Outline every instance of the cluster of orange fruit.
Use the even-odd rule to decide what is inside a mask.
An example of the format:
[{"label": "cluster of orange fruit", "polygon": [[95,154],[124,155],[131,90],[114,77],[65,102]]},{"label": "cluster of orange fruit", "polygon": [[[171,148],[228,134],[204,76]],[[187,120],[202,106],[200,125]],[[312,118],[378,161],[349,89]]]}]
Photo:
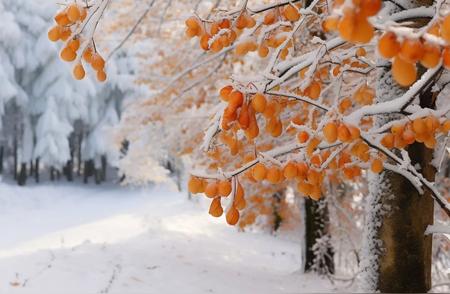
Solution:
[{"label": "cluster of orange fruit", "polygon": [[[380,38],[378,44],[378,50],[381,56],[387,59],[393,59],[392,64],[392,74],[397,83],[403,86],[409,86],[415,82],[417,78],[417,70],[416,63],[418,62],[426,68],[435,68],[443,57],[443,65],[450,69],[450,46],[443,49],[440,46],[427,42],[420,38],[418,39],[409,39],[407,38],[400,42],[394,32],[385,32]],[[449,17],[448,29],[450,32],[450,19]]]},{"label": "cluster of orange fruit", "polygon": [[[261,44],[257,44],[253,38],[239,43],[236,47],[236,55],[244,55],[250,52],[257,51],[260,58],[265,58],[269,53],[271,48],[277,48],[286,41],[287,37],[283,34],[292,31],[291,26],[283,26],[272,31],[262,38]],[[299,20],[301,16],[299,10],[301,7],[301,3],[297,3],[296,5],[290,4],[280,7],[273,8],[267,12],[264,16],[262,24],[268,26],[273,24],[278,21],[285,21],[294,22]],[[289,48],[293,47],[293,42],[290,40],[280,52],[280,59],[285,60],[289,52]]]},{"label": "cluster of orange fruit", "polygon": [[223,130],[230,130],[232,122],[237,122],[238,127],[243,130],[248,139],[250,140],[258,136],[259,132],[259,128],[257,123],[256,114],[258,112],[262,112],[265,110],[267,102],[263,94],[257,94],[253,96],[251,102],[248,102],[245,98],[243,93],[235,89],[230,85],[223,87],[220,91],[220,96],[222,100],[228,102],[228,106],[224,109],[221,126]]},{"label": "cluster of orange fruit", "polygon": [[[380,38],[378,42],[378,50],[381,56],[387,59],[393,59],[392,64],[392,74],[397,83],[403,86],[409,86],[415,82],[417,78],[417,72],[416,63],[420,62],[421,65],[428,69],[436,67],[442,59],[443,65],[450,70],[450,47],[443,47],[426,41],[422,38],[411,39],[405,38],[401,42],[394,32],[385,32]],[[449,14],[429,28],[427,33],[443,39],[450,44],[450,14]]]},{"label": "cluster of orange fruit", "polygon": [[[367,162],[371,161],[371,170],[377,173],[381,172],[383,168],[382,161],[376,156],[372,156],[369,147],[364,141],[360,139],[360,130],[356,127],[333,121],[326,123],[322,131],[324,140],[331,144],[339,140],[340,141],[348,144],[345,150],[330,161],[326,167],[321,166],[328,160],[332,148],[317,152],[317,149],[322,140],[318,137],[309,138],[309,134],[305,131],[299,132],[297,136],[299,141],[306,144],[305,152],[308,157],[307,161],[301,162],[289,161],[282,169],[275,164],[268,167],[263,163],[259,162],[244,174],[244,177],[252,182],[259,182],[264,180],[273,185],[279,184],[286,180],[296,179],[299,192],[316,200],[320,198],[322,193],[321,188],[323,180],[327,170],[341,171],[346,179],[354,179],[361,175],[361,169],[356,161]],[[253,160],[255,156],[251,156],[243,161],[247,162]],[[238,140],[234,139],[235,144],[239,144]],[[223,135],[228,137],[230,141],[231,136]]]},{"label": "cluster of orange fruit", "polygon": [[[210,214],[215,217],[221,217],[224,211],[221,202],[221,197],[228,197],[232,191],[232,182],[229,180],[224,180],[218,181],[214,180],[210,181],[196,177],[191,177],[188,183],[188,188],[191,193],[195,194],[200,193],[204,193],[207,197],[212,199],[209,210]],[[239,210],[243,210],[246,206],[246,203],[244,195],[244,190],[241,184],[236,180],[236,186],[232,206],[231,204],[226,214],[226,220],[228,224],[235,225],[239,220],[240,215]]]},{"label": "cluster of orange fruit", "polygon": [[[239,224],[240,230],[255,223],[257,217],[264,216],[266,222],[273,223],[274,210],[284,218],[288,219],[289,209],[286,202],[281,200],[277,205],[275,197],[265,197],[261,195],[272,195],[280,189],[273,185],[264,185],[253,188],[254,195],[248,196],[244,196],[244,189],[240,183],[236,180],[236,188],[233,202],[226,213],[225,218],[228,224],[233,225]],[[189,191],[194,194],[203,193],[207,198],[212,199],[209,209],[209,214],[215,217],[221,217],[224,213],[224,208],[222,204],[222,199],[230,196],[232,190],[230,181],[226,180],[206,180],[195,177],[191,177],[188,184]]]},{"label": "cluster of orange fruit", "polygon": [[[323,137],[327,143],[333,144],[337,141],[344,143],[351,143],[360,138],[360,129],[354,126],[344,124],[344,123],[333,122],[329,122],[324,125],[322,132]],[[311,157],[312,155],[321,142],[320,138],[316,136],[311,138],[307,131],[300,131],[297,135],[297,139],[299,143],[304,144],[306,143],[306,154]]]},{"label": "cluster of orange fruit", "polygon": [[[267,164],[260,161],[246,171],[241,177],[255,183],[264,181],[273,185],[281,184],[285,181],[293,180],[297,181],[297,190],[302,194],[316,200],[320,199],[322,194],[322,184],[326,174],[335,179],[338,174],[349,180],[355,180],[362,175],[361,163],[368,163],[371,171],[379,174],[383,169],[383,161],[386,157],[371,149],[369,145],[360,138],[360,130],[356,127],[337,121],[329,121],[323,127],[321,136],[313,136],[311,139],[306,131],[301,131],[296,135],[301,143],[306,143],[305,150],[306,159],[302,161],[288,161],[282,166],[275,164]],[[231,192],[231,182],[227,180],[210,182],[193,176],[189,183],[189,190],[193,193],[205,193],[207,197],[214,199],[210,208],[210,214],[217,216],[222,215],[223,211],[220,201],[220,197],[227,197]],[[233,224],[237,210],[245,209],[244,192],[240,183],[236,190],[235,202],[227,219],[228,223]],[[450,120],[438,125],[435,118],[430,117],[422,119],[425,126],[431,123],[432,129],[427,129],[427,133],[435,133],[429,130],[449,131],[450,127]],[[332,159],[328,158],[337,147],[331,146],[325,149],[319,150],[319,145],[323,140],[330,144],[340,141],[346,144],[344,149]],[[254,154],[244,158],[244,164],[256,159]],[[222,133],[223,141],[231,140],[232,136]],[[248,221],[249,225],[254,222],[255,217],[250,217]],[[398,130],[394,128],[396,136],[401,136]],[[233,138],[235,144],[241,144],[237,139]],[[265,108],[259,108],[264,112],[265,112]]]},{"label": "cluster of orange fruit", "polygon": [[[61,59],[67,62],[72,62],[76,60],[80,49],[81,41],[81,37],[78,35],[73,36],[72,27],[81,25],[86,18],[88,13],[88,8],[79,5],[75,3],[69,5],[57,14],[54,18],[56,25],[48,31],[48,36],[49,40],[56,42],[60,40],[66,43],[60,54]],[[104,69],[105,65],[105,61],[100,54],[93,50],[92,47],[87,47],[82,54],[84,61],[89,64],[97,73],[97,79],[102,82],[106,80],[106,74]],[[73,74],[76,80],[81,80],[85,78],[86,73],[81,61],[81,59],[73,68]]]},{"label": "cluster of orange fruit", "polygon": [[[345,40],[354,43],[362,43],[360,44],[368,43],[374,35],[374,27],[368,20],[368,18],[377,14],[381,8],[382,4],[381,0],[352,0],[350,6],[343,7],[343,17],[331,16],[325,19],[322,24],[322,27],[325,32],[334,31],[338,31],[341,37]],[[345,1],[343,0],[339,0],[334,2],[337,7],[341,7]]]},{"label": "cluster of orange fruit", "polygon": [[[253,28],[256,24],[254,17],[248,11],[244,10],[233,20],[226,18],[216,21],[210,22],[205,22],[194,16],[190,17],[185,21],[186,27],[186,35],[191,38],[198,36],[199,38],[200,47],[205,51],[218,52],[227,47],[233,44],[242,31],[247,28]],[[262,40],[261,44],[257,44],[254,39],[245,40],[236,46],[236,55],[244,55],[249,52],[258,51],[259,56],[263,58],[269,54],[270,48],[274,48],[278,47],[286,40],[286,36],[279,36],[279,33],[288,32],[292,29],[287,26],[273,30]],[[299,20],[300,16],[299,9],[302,6],[299,3],[295,5],[289,3],[281,7],[277,7],[270,10],[265,14],[262,25],[271,25],[280,20],[284,20],[292,22]],[[291,40],[280,54],[280,58],[285,59],[288,53],[288,49],[293,45]]]},{"label": "cluster of orange fruit", "polygon": [[268,167],[264,164],[260,162],[253,167],[251,171],[251,177],[257,182],[265,180],[272,184],[277,184],[285,180],[297,179],[298,183],[297,187],[299,192],[316,200],[320,199],[321,195],[321,188],[324,175],[324,171],[318,171],[312,168],[309,168],[305,162],[297,162],[289,161],[282,169],[274,165]]},{"label": "cluster of orange fruit", "polygon": [[[271,99],[267,99],[263,93],[256,93],[251,96],[247,102],[244,96],[240,91],[234,90],[232,86],[225,86],[220,91],[220,95],[223,100],[228,102],[228,106],[224,109],[221,126],[223,131],[230,130],[234,132],[239,129],[243,130],[246,137],[250,142],[260,134],[260,130],[256,116],[259,112],[265,120],[265,131],[273,137],[278,137],[282,134],[283,126],[280,115],[284,108],[289,105],[294,105],[298,103],[297,101],[288,101],[288,99],[279,97]],[[224,132],[221,136],[222,141],[229,147],[232,155],[237,154],[239,145],[237,141],[233,136],[229,136]],[[307,87],[303,93],[315,100],[320,94],[320,83],[313,81],[309,87]]]},{"label": "cluster of orange fruit", "polygon": [[[230,85],[223,87],[220,91],[220,96],[222,100],[228,102],[228,106],[224,109],[221,126],[222,130],[227,131],[233,126],[233,122],[236,122],[238,127],[243,130],[248,140],[256,138],[259,134],[259,126],[255,115],[259,113],[266,119],[265,127],[265,131],[273,137],[278,137],[282,134],[283,126],[280,117],[284,107],[298,103],[297,101],[289,101],[286,99],[278,97],[278,99],[267,99],[263,93],[256,93],[250,98],[248,102],[243,93],[235,89]],[[313,81],[302,91],[297,89],[296,93],[314,100],[320,98],[321,88],[321,81],[318,79]],[[233,138],[227,137],[222,137],[222,141],[231,148],[237,144]],[[231,153],[236,155],[236,152]]]},{"label": "cluster of orange fruit", "polygon": [[414,120],[405,124],[397,124],[393,125],[388,133],[384,135],[381,141],[382,145],[389,149],[396,148],[401,149],[415,142],[423,143],[427,148],[432,149],[436,146],[436,134],[440,132],[446,135],[450,130],[450,118],[441,123],[435,116],[426,116],[428,117],[414,119]]},{"label": "cluster of orange fruit", "polygon": [[322,192],[322,186],[323,180],[328,171],[332,171],[335,173],[340,171],[346,179],[354,180],[361,175],[361,169],[358,165],[357,161],[367,162],[371,161],[370,167],[372,172],[377,173],[383,171],[383,165],[378,156],[371,156],[369,147],[366,143],[359,139],[355,140],[355,142],[330,161],[326,167],[321,166],[330,158],[331,150],[325,150],[318,152],[312,152],[321,141],[314,137],[311,144],[307,148],[307,153],[309,153],[309,160],[305,161],[289,161],[281,168],[275,165],[268,166],[261,161],[251,168],[244,176],[252,182],[257,182],[266,181],[271,184],[275,185],[287,180],[297,180],[297,190],[304,195],[316,200],[320,199]]},{"label": "cluster of orange fruit", "polygon": [[[198,17],[192,16],[185,21],[186,27],[186,35],[191,38],[195,37],[195,36],[199,37],[199,43],[201,48],[206,51],[210,50],[213,52],[218,52],[224,48],[229,46],[237,39],[237,34],[235,30],[231,28],[232,24],[229,19],[224,19],[220,21],[211,23],[210,25],[209,32],[206,27],[207,23],[202,22]],[[255,22],[251,17],[246,14],[241,18],[247,17]],[[214,41],[210,43],[210,39],[214,36]],[[221,32],[224,28],[226,30]],[[245,24],[247,25],[247,20]]]},{"label": "cluster of orange fruit", "polygon": [[[323,140],[330,144],[340,141],[347,144],[341,152],[330,161],[329,158],[334,147],[318,151],[318,147],[322,140],[318,137],[309,138],[309,134],[305,130],[298,133],[298,140],[302,143],[307,143],[305,151],[308,159],[300,162],[294,161],[288,161],[282,168],[274,164],[269,165],[259,162],[244,173],[244,177],[252,182],[258,182],[265,181],[273,185],[279,184],[286,180],[297,180],[297,190],[304,195],[316,200],[320,199],[322,192],[322,183],[326,174],[331,171],[335,174],[339,171],[346,179],[354,180],[363,174],[359,162],[369,163],[370,170],[375,173],[379,173],[384,169],[383,162],[385,156],[371,149],[369,145],[360,138],[360,130],[356,127],[339,122],[331,121],[324,125],[322,132]],[[446,134],[450,131],[450,120],[446,120],[441,123],[435,116],[429,116],[416,119],[403,125],[397,124],[391,127],[391,131],[382,138],[381,143],[388,148],[404,148],[408,145],[417,142],[423,143],[429,148],[434,148],[436,143],[436,136],[439,131]],[[231,191],[228,184],[222,181],[214,184],[211,192],[205,187],[202,191],[209,197],[217,196],[215,185],[227,187],[226,192],[217,192],[222,197]],[[255,156],[250,156],[246,162],[253,160]],[[329,160],[327,166],[322,165]],[[238,190],[242,189],[241,185]]]},{"label": "cluster of orange fruit", "polygon": [[[420,64],[426,68],[433,68],[437,66],[442,58],[444,66],[450,69],[450,47],[446,47],[442,48],[435,44],[428,42],[421,38],[414,39],[404,38],[401,42],[394,32],[386,32],[380,38],[378,42],[378,51],[383,58],[392,59],[392,74],[397,83],[402,86],[409,86],[415,82],[417,78],[417,70],[416,63],[420,62]],[[322,24],[324,31],[332,31],[339,30],[340,34],[343,39],[357,43],[366,43],[372,39],[374,32],[373,28],[367,20],[367,17],[376,14],[381,6],[380,0],[368,0],[366,1],[360,1],[356,5],[360,8],[354,9],[344,9],[344,17],[331,16],[324,20]],[[450,43],[450,15],[448,15],[431,27],[427,33],[434,35],[443,39]]]}]

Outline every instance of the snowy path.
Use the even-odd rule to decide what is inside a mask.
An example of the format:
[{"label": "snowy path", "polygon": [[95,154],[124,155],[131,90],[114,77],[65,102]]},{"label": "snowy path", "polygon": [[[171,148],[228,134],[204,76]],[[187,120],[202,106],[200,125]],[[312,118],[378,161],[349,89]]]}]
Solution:
[{"label": "snowy path", "polygon": [[207,208],[202,204],[186,201],[183,195],[162,189],[141,189],[135,190],[123,188],[67,185],[20,188],[0,183],[0,225],[2,232],[0,239],[0,293],[62,293],[66,294],[109,293],[133,294],[138,293],[275,293],[328,292],[332,289],[329,283],[313,275],[303,275],[296,273],[300,263],[300,251],[297,243],[262,234],[240,233],[225,224],[223,219],[215,220],[207,215]]}]

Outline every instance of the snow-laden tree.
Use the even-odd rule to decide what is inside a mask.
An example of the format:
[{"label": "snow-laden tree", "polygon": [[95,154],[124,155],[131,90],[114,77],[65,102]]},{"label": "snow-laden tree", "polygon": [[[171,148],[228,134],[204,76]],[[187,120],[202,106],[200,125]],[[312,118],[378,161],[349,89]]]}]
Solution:
[{"label": "snow-laden tree", "polygon": [[163,140],[156,140],[156,138],[160,138],[162,128],[159,127],[153,124],[148,124],[145,128],[141,127],[136,131],[127,133],[126,140],[127,147],[122,157],[119,159],[118,164],[122,179],[122,183],[134,185],[142,185],[150,183],[155,183],[170,182],[169,176],[170,172],[164,164],[164,159],[168,156],[166,147]]},{"label": "snow-laden tree", "polygon": [[34,152],[34,157],[39,158],[48,165],[56,168],[60,168],[64,166],[70,158],[70,154],[68,138],[73,129],[65,117],[61,117],[58,107],[54,97],[50,96],[46,101],[47,104],[43,114],[39,117],[36,128],[36,136],[37,140]]},{"label": "snow-laden tree", "polygon": [[[8,101],[19,94],[20,91],[17,86],[14,75],[15,69],[11,57],[9,53],[14,47],[18,46],[20,33],[20,29],[15,21],[14,15],[10,12],[5,10],[5,3],[1,2],[0,5],[0,16],[2,20],[0,44],[0,57],[2,61],[2,65],[0,68],[0,78],[2,82],[0,94],[0,114],[2,117],[5,113],[5,108]],[[1,120],[0,122],[0,128],[1,126]]]},{"label": "snow-laden tree", "polygon": [[[82,105],[96,94],[93,85],[86,82],[81,84],[75,82],[67,71],[67,67],[55,55],[58,49],[47,41],[47,29],[52,17],[51,11],[55,9],[55,3],[51,1],[2,1],[2,11],[5,15],[2,19],[2,27],[5,33],[1,34],[2,43],[0,47],[3,57],[0,67],[5,76],[2,93],[14,107],[10,107],[12,112],[4,114],[3,119],[14,121],[14,130],[3,130],[15,143],[15,148],[20,148],[22,152],[16,152],[14,166],[21,162],[21,174],[26,176],[26,169],[29,163],[40,157],[45,165],[51,165],[57,163],[57,167],[64,165],[67,158],[68,135],[70,131],[70,124],[75,120],[86,115],[87,107]],[[50,143],[44,143],[51,135],[59,133],[56,142]],[[62,123],[50,123],[53,119],[48,118],[52,115],[57,116]],[[40,143],[39,148],[34,150],[36,142]],[[56,129],[61,126],[61,130]]]},{"label": "snow-laden tree", "polygon": [[[7,129],[3,128],[3,148],[7,148],[5,154],[14,158],[13,171],[16,176],[16,169],[20,166],[22,176],[26,178],[28,168],[38,176],[39,169],[45,167],[64,172],[71,179],[75,161],[92,162],[99,163],[101,157],[109,154],[114,162],[113,145],[108,143],[110,134],[102,131],[118,122],[121,113],[122,101],[125,97],[132,96],[134,90],[133,65],[128,63],[126,58],[116,58],[126,54],[119,52],[109,60],[110,84],[100,85],[92,82],[91,75],[81,81],[74,80],[71,67],[59,59],[59,46],[48,41],[48,31],[54,22],[53,13],[59,5],[51,0],[41,1],[21,0],[19,1],[2,1],[0,13],[2,13],[2,32],[0,36],[0,75],[3,81],[0,97],[0,115],[8,125]],[[78,173],[83,168],[83,164],[78,162]],[[24,178],[19,181],[24,184]]]}]

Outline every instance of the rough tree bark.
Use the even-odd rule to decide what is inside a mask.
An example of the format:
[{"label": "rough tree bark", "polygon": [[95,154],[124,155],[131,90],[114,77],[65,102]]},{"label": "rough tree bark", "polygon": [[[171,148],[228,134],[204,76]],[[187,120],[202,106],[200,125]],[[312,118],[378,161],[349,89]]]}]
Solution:
[{"label": "rough tree bark", "polygon": [[[371,292],[375,291],[388,292],[427,292],[431,286],[432,236],[423,234],[428,226],[433,223],[433,207],[434,203],[428,191],[421,196],[413,185],[404,177],[388,170],[378,175],[370,175],[369,194],[367,201],[365,230],[361,265],[361,290]],[[421,166],[421,171],[428,180],[433,181],[436,170],[431,164],[433,152],[422,144],[415,143],[407,149],[413,165],[417,163]],[[383,69],[378,72],[377,101],[391,100],[405,92],[397,86],[388,70]],[[434,97],[430,91],[431,87],[419,95],[421,106],[434,108]],[[392,118],[377,119],[376,125],[381,126]],[[418,6],[433,4],[428,1],[415,2]]]},{"label": "rough tree bark", "polygon": [[[391,180],[393,193],[396,197],[391,200],[387,199],[386,204],[391,205],[396,211],[387,215],[381,230],[381,238],[387,245],[391,245],[388,252],[381,257],[380,284],[380,290],[384,292],[427,292],[431,286],[432,239],[432,235],[424,235],[427,226],[433,224],[434,210],[434,202],[429,190],[421,196],[409,181],[396,174],[397,181]],[[423,144],[415,143],[407,149],[413,165],[420,164],[423,175],[430,181],[434,181],[436,170],[431,163],[433,156],[432,150],[426,148]],[[434,108],[434,97],[429,89],[420,95],[420,103],[422,107]]]},{"label": "rough tree bark", "polygon": [[[433,224],[433,201],[428,192],[421,196],[408,180],[401,176],[392,172],[384,172],[380,175],[373,178],[370,187],[370,198],[368,206],[375,211],[368,212],[366,242],[362,255],[365,259],[361,264],[366,275],[363,288],[368,291],[395,292],[401,293],[406,292],[427,292],[431,286],[432,236],[424,234],[427,226]],[[415,144],[408,149],[412,162],[421,164],[424,173],[428,180],[433,180],[435,171],[430,164],[432,153],[424,147]]]}]

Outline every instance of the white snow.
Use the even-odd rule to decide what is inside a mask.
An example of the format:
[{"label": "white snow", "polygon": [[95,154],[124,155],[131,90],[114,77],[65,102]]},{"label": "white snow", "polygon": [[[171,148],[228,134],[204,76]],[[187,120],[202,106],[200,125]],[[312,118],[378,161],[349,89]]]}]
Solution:
[{"label": "white snow", "polygon": [[0,240],[0,293],[147,293],[278,293],[329,292],[333,290],[329,282],[314,275],[304,275],[298,272],[301,264],[301,247],[296,241],[261,233],[239,232],[233,227],[226,225],[224,219],[214,219],[208,215],[206,202],[195,198],[189,202],[185,194],[174,192],[164,187],[132,189],[113,186],[81,186],[74,184],[42,185],[22,188],[0,182],[0,225],[2,229]]},{"label": "white snow", "polygon": [[450,226],[443,224],[436,224],[432,225],[428,225],[428,226],[425,232],[425,235],[432,234],[439,234],[450,235]]}]

